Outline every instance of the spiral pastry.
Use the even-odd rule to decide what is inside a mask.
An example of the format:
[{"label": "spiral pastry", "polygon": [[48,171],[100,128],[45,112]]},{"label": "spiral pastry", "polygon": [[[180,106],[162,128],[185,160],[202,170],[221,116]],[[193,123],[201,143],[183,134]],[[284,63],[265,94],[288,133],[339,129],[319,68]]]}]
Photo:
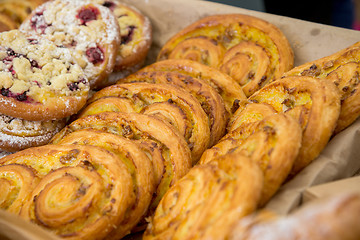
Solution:
[{"label": "spiral pastry", "polygon": [[247,157],[235,153],[231,153],[212,160],[209,164],[197,165],[194,167],[164,195],[154,215],[150,218],[150,222],[143,236],[143,240],[154,239],[159,239],[163,240],[170,239],[224,239],[224,234],[229,231],[233,223],[239,219],[253,212],[257,207],[263,183],[263,174],[257,165]]},{"label": "spiral pastry", "polygon": [[287,39],[281,31],[277,27],[270,23],[253,16],[238,14],[225,14],[205,17],[184,28],[172,37],[161,49],[158,56],[158,60],[171,59],[190,59],[218,69],[234,78],[242,87],[246,96],[249,96],[269,82],[280,77],[285,72],[293,68],[294,58],[293,52]]},{"label": "spiral pastry", "polygon": [[208,117],[208,121],[210,125],[210,146],[214,145],[225,133],[225,130],[228,119],[228,114],[225,108],[223,100],[219,94],[208,83],[203,80],[179,73],[175,72],[167,71],[152,71],[148,72],[143,71],[137,72],[125,78],[119,80],[118,83],[123,83],[144,82],[160,84],[172,84],[181,87],[189,92],[200,102],[201,106]]},{"label": "spiral pastry", "polygon": [[50,230],[61,237],[68,239],[98,239],[105,238],[110,232],[115,230],[123,220],[126,212],[133,204],[135,200],[131,176],[125,164],[114,154],[101,148],[91,146],[69,145],[48,145],[40,147],[26,149],[1,159],[1,166],[22,165],[31,169],[40,179],[23,205],[20,212],[20,217],[33,222]]},{"label": "spiral pastry", "polygon": [[[136,141],[142,141],[141,148],[147,150],[147,155],[152,155],[152,161],[154,166],[155,172],[161,173],[161,179],[155,178],[158,179],[157,188],[149,208],[150,213],[155,209],[161,198],[168,189],[171,186],[189,171],[191,167],[191,154],[186,142],[172,126],[157,118],[148,115],[135,113],[103,112],[103,113],[87,116],[78,119],[68,125],[53,138],[52,143],[57,144],[63,138],[70,133],[84,129],[92,129],[118,135]],[[162,151],[160,157],[158,150]],[[157,156],[162,159],[156,159]]]},{"label": "spiral pastry", "polygon": [[284,76],[310,76],[321,79],[325,79],[335,83],[341,94],[341,111],[335,131],[337,133],[343,130],[356,120],[360,115],[360,95],[359,91],[360,75],[360,41],[351,46],[326,57],[301,65],[285,73]]},{"label": "spiral pastry", "polygon": [[200,165],[210,162],[215,158],[233,152],[241,153],[249,157],[260,166],[264,174],[264,185],[260,202],[261,206],[265,205],[283,183],[289,174],[300,149],[302,136],[302,131],[298,123],[291,117],[281,113],[269,115],[260,121],[246,124],[230,132],[222,138],[218,144],[205,151],[200,161]]},{"label": "spiral pastry", "polygon": [[[193,163],[197,162],[203,152],[208,148],[210,141],[210,133],[209,122],[206,114],[197,100],[187,91],[176,86],[168,84],[160,84],[142,83],[138,83],[116,84],[103,89],[95,94],[88,102],[89,104],[78,116],[88,115],[87,111],[94,111],[92,104],[95,103],[95,108],[99,105],[95,102],[100,99],[107,99],[107,105],[113,105],[108,101],[118,97],[114,105],[118,106],[117,101],[124,100],[126,105],[130,101],[133,107],[119,110],[132,110],[129,112],[136,112],[156,116],[170,123],[178,129],[181,134],[185,137],[192,152]],[[98,110],[101,112],[102,108]],[[112,107],[114,110],[116,107]]]},{"label": "spiral pastry", "polygon": [[113,134],[89,129],[85,129],[83,130],[75,131],[63,137],[57,144],[66,144],[89,145],[100,147],[109,151],[117,155],[122,162],[126,165],[132,177],[133,186],[136,199],[133,206],[128,209],[121,224],[106,237],[108,238],[119,239],[129,232],[142,218],[146,213],[153,195],[155,187],[155,181],[154,174],[152,170],[152,163],[144,151],[135,142]]},{"label": "spiral pastry", "polygon": [[279,79],[266,86],[251,96],[248,101],[258,103],[265,103],[272,106],[278,113],[282,112],[295,118],[299,123],[303,131],[302,145],[298,156],[292,171],[292,176],[301,170],[320,154],[328,142],[335,128],[340,112],[340,94],[334,83],[324,80],[319,80],[312,77],[304,76],[294,76]]},{"label": "spiral pastry", "polygon": [[309,239],[324,240],[356,240],[360,238],[360,223],[358,219],[360,211],[360,198],[359,194],[353,193],[342,193],[335,196],[310,203],[292,213],[285,217],[269,216],[267,212],[262,212],[248,216],[240,220],[236,223],[226,239],[233,240],[263,240],[265,235],[267,240],[305,240]]},{"label": "spiral pastry", "polygon": [[[159,61],[145,67],[137,72],[149,72],[158,71],[175,72],[195,78],[201,79],[205,81],[217,91],[223,99],[226,109],[230,115],[237,109],[237,105],[240,100],[245,100],[246,97],[242,89],[236,81],[229,76],[216,69],[194,61],[186,59],[169,59],[167,60]],[[123,80],[119,80],[120,82]]]},{"label": "spiral pastry", "polygon": [[7,15],[1,12],[0,13],[0,32],[8,31],[17,28],[17,24]]}]

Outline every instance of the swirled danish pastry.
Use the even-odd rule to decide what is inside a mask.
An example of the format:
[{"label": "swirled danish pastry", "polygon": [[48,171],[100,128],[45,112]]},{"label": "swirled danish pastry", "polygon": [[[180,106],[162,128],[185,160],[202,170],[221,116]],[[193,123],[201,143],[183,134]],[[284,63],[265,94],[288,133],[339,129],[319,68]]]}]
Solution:
[{"label": "swirled danish pastry", "polygon": [[310,76],[321,79],[325,79],[335,83],[341,94],[341,111],[335,131],[337,133],[343,130],[356,120],[360,115],[360,95],[359,91],[360,75],[360,41],[351,46],[326,57],[313,61],[307,63],[297,67],[285,73],[284,76]]},{"label": "swirled danish pastry", "polygon": [[138,71],[139,73],[146,72],[150,72],[157,71],[175,72],[195,78],[201,79],[205,81],[217,91],[223,99],[227,111],[231,114],[237,109],[237,103],[241,100],[245,100],[246,97],[242,89],[236,81],[229,76],[216,69],[194,61],[186,59],[169,59],[167,60],[159,61],[145,67]]},{"label": "swirled danish pastry", "polygon": [[28,196],[24,196],[24,202],[20,212],[21,217],[48,229],[61,237],[68,239],[98,239],[105,238],[110,232],[115,230],[123,220],[126,212],[133,204],[135,200],[131,176],[125,164],[114,154],[101,148],[93,146],[67,145],[47,145],[40,147],[27,149],[5,157],[0,162],[2,168],[14,166],[22,166],[29,169],[39,178],[39,182],[30,192]]},{"label": "swirled danish pastry", "polygon": [[[94,94],[92,98],[88,101],[89,105],[78,115],[80,116],[88,115],[88,111],[94,112],[93,103],[95,108],[100,105],[95,102],[100,99],[112,100],[115,96],[117,99],[115,105],[108,101],[106,106],[111,106],[116,105],[111,109],[116,109],[119,101],[125,101],[124,105],[131,103],[132,108],[128,107],[119,110],[121,111],[128,110],[135,112],[156,116],[168,122],[177,128],[187,141],[191,151],[194,165],[197,162],[203,152],[209,147],[210,139],[210,134],[209,121],[206,114],[197,99],[191,95],[188,91],[174,85],[166,84],[157,84],[139,82],[135,83],[128,83],[112,85]],[[104,108],[100,107],[99,112]]]},{"label": "swirled danish pastry", "polygon": [[0,12],[0,32],[9,31],[17,28],[17,24],[7,15],[3,13]]},{"label": "swirled danish pastry", "polygon": [[299,151],[301,145],[302,135],[302,131],[298,122],[291,117],[281,113],[277,114],[272,114],[264,118],[260,121],[251,122],[233,130],[223,137],[219,142],[211,148],[205,151],[200,160],[200,164],[205,164],[220,156],[226,155],[232,152],[241,153],[252,159],[262,169],[264,176],[264,186],[261,197],[260,206],[266,204],[286,179],[292,168]]},{"label": "swirled danish pastry", "polygon": [[[115,134],[136,141],[143,141],[141,147],[147,150],[148,155],[152,155],[152,161],[156,172],[161,173],[161,179],[157,179],[157,188],[149,208],[150,214],[155,209],[162,196],[171,186],[188,172],[192,166],[191,157],[191,153],[185,139],[169,124],[157,118],[148,115],[136,113],[105,112],[98,114],[85,116],[76,120],[68,125],[53,138],[52,143],[57,144],[63,138],[70,133],[84,129],[91,129]],[[157,150],[161,151],[160,157],[159,155]]]},{"label": "swirled danish pastry", "polygon": [[270,104],[278,113],[282,112],[295,118],[301,126],[303,133],[301,148],[291,174],[295,174],[301,170],[320,154],[328,142],[335,128],[340,112],[340,94],[335,84],[329,81],[314,78],[307,76],[295,76],[279,79],[261,89],[248,98],[250,102]]},{"label": "swirled danish pastry", "polygon": [[140,71],[120,80],[116,83],[123,83],[144,82],[160,84],[172,84],[183,88],[192,94],[200,103],[202,108],[207,115],[210,126],[210,146],[214,145],[220,138],[224,136],[227,122],[228,120],[228,113],[225,108],[223,100],[213,87],[210,86],[206,81],[176,72],[166,71],[152,71],[148,72]]},{"label": "swirled danish pastry", "polygon": [[270,81],[279,78],[285,72],[293,68],[294,58],[293,52],[287,39],[283,33],[274,25],[262,19],[252,16],[240,14],[224,14],[222,15],[214,15],[203,18],[186,27],[174,35],[161,49],[158,56],[158,60],[171,59],[190,59],[218,69],[234,78],[242,87],[246,95],[249,96],[262,87]]},{"label": "swirled danish pastry", "polygon": [[155,239],[180,239],[184,240],[191,239],[224,239],[225,235],[237,220],[251,213],[256,210],[263,184],[263,174],[257,165],[247,157],[235,153],[231,153],[215,159],[209,163],[195,166],[165,194],[156,210],[155,214],[151,218],[143,237],[144,240]]}]

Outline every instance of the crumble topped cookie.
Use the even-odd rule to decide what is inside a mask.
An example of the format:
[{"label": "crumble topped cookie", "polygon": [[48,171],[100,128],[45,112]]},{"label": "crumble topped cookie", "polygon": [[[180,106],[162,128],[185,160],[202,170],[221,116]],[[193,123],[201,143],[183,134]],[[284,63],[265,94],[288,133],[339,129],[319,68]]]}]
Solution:
[{"label": "crumble topped cookie", "polygon": [[89,83],[81,67],[74,60],[70,51],[66,48],[58,47],[50,41],[32,35],[28,35],[17,30],[0,33],[0,113],[13,117],[20,118],[31,121],[42,121],[58,119],[62,119],[71,115],[79,111],[85,103],[88,95],[89,87]]},{"label": "crumble topped cookie", "polygon": [[91,88],[95,88],[105,80],[112,71],[115,63],[116,55],[120,41],[120,32],[118,23],[115,17],[109,9],[103,6],[87,1],[77,0],[73,1],[67,0],[57,0],[48,2],[37,7],[29,17],[20,25],[20,30],[44,37],[52,41],[58,46],[66,47],[71,49],[74,57],[84,70],[86,76],[89,80]]}]

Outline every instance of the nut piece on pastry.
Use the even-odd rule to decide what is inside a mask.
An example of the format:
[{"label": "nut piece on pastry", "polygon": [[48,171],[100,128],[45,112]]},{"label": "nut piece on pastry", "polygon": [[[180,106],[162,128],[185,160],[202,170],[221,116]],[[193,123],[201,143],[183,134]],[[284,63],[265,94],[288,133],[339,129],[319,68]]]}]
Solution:
[{"label": "nut piece on pastry", "polygon": [[13,117],[20,118],[31,121],[44,121],[65,118],[79,111],[85,104],[88,96],[89,88],[89,82],[80,66],[74,60],[69,49],[56,46],[53,42],[47,40],[33,35],[28,35],[17,30],[0,33],[0,113]]},{"label": "nut piece on pastry", "polygon": [[278,114],[272,114],[264,118],[260,121],[251,122],[244,124],[225,135],[219,142],[211,148],[205,151],[200,160],[200,164],[205,164],[220,156],[226,155],[232,152],[239,153],[247,156],[259,166],[263,172],[264,176],[264,187],[262,191],[260,202],[260,206],[265,205],[268,201],[276,192],[286,179],[292,168],[299,151],[301,145],[302,135],[302,131],[298,122],[291,117],[279,112]]},{"label": "nut piece on pastry", "polygon": [[285,73],[284,76],[310,76],[321,79],[325,79],[329,81],[334,82],[340,91],[341,95],[341,111],[335,131],[337,133],[343,130],[356,120],[360,115],[360,93],[359,89],[360,77],[360,41],[351,46],[326,57],[301,65]]},{"label": "nut piece on pastry", "polygon": [[360,195],[355,193],[343,193],[336,196],[311,202],[285,217],[268,217],[266,212],[262,212],[248,216],[239,220],[233,227],[232,231],[226,239],[233,240],[307,240],[356,240],[360,239],[360,223],[359,219],[360,211]]},{"label": "nut piece on pastry", "polygon": [[[191,158],[191,153],[185,140],[173,126],[157,118],[148,115],[136,113],[104,112],[99,114],[85,116],[76,120],[68,125],[53,138],[52,143],[56,144],[63,138],[70,133],[84,129],[92,129],[118,135],[139,142],[142,148],[147,150],[148,155],[152,155],[154,168],[157,173],[161,173],[161,177],[156,177],[157,181],[157,188],[149,208],[151,214],[166,191],[177,181],[189,171],[192,165]],[[160,149],[161,154],[158,154],[157,149]]]},{"label": "nut piece on pastry", "polygon": [[26,148],[38,146],[46,144],[50,141],[50,139],[66,125],[66,119],[57,120],[41,121],[29,121],[0,114],[0,151],[10,152],[14,152],[22,150]]},{"label": "nut piece on pastry", "polygon": [[293,52],[287,39],[281,31],[274,25],[268,22],[253,16],[238,14],[225,14],[205,17],[184,28],[172,37],[162,48],[158,56],[158,60],[178,58],[195,60],[204,64],[218,69],[234,78],[242,87],[246,95],[249,96],[262,87],[270,81],[281,77],[283,73],[293,68],[294,58]]},{"label": "nut piece on pastry", "polygon": [[106,80],[108,76],[112,71],[115,63],[118,47],[120,43],[120,32],[117,20],[109,9],[100,5],[86,1],[76,0],[53,0],[45,3],[36,8],[33,12],[21,25],[19,30],[40,36],[52,41],[58,46],[66,47],[72,49],[73,56],[84,70],[85,74],[89,80],[91,88],[95,88],[101,85],[101,82]]},{"label": "nut piece on pastry", "polygon": [[23,166],[30,169],[39,179],[38,183],[33,189],[28,196],[24,196],[24,201],[19,215],[25,219],[46,228],[61,237],[65,237],[69,239],[103,239],[123,221],[126,211],[133,205],[135,198],[131,176],[126,165],[119,158],[116,154],[94,146],[68,145],[47,145],[39,147],[27,149],[5,157],[0,160],[1,168],[14,165]]},{"label": "nut piece on pastry", "polygon": [[144,82],[160,84],[172,84],[180,87],[191,93],[200,103],[204,111],[207,115],[210,127],[210,146],[216,144],[220,138],[224,136],[227,122],[228,122],[228,112],[227,112],[222,98],[215,89],[204,80],[176,72],[166,71],[151,71],[147,72],[143,71],[139,71],[125,78],[119,80],[118,83],[123,83]]},{"label": "nut piece on pastry", "polygon": [[[195,78],[201,79],[205,81],[217,91],[223,99],[226,109],[230,115],[237,109],[237,105],[240,100],[245,100],[246,97],[242,89],[238,83],[233,79],[229,76],[216,69],[194,61],[186,59],[168,59],[151,64],[138,71],[139,73],[143,72],[164,71],[171,72],[175,72]],[[123,80],[119,80],[120,83]]]},{"label": "nut piece on pastry", "polygon": [[[123,100],[126,107],[125,109],[118,109],[121,111],[130,110],[130,112],[136,112],[155,116],[163,120],[168,122],[175,127],[185,138],[189,146],[192,153],[192,157],[194,165],[199,160],[202,153],[209,147],[210,139],[210,133],[209,122],[206,114],[197,99],[191,95],[188,91],[174,85],[166,84],[158,84],[138,82],[136,83],[130,83],[118,84],[107,87],[94,94],[92,98],[88,101],[89,105],[78,115],[81,117],[88,114],[88,111],[92,112],[97,111],[93,109],[92,102],[97,107],[100,105],[95,102],[100,99],[107,99],[106,104],[112,106],[111,99],[116,98],[114,106],[119,106],[118,101]],[[127,103],[131,103],[132,109],[127,107]],[[98,112],[102,111],[104,107],[100,106]],[[112,107],[113,111],[116,108]]]},{"label": "nut piece on pastry", "polygon": [[119,239],[125,235],[143,218],[147,211],[155,189],[155,180],[151,161],[147,155],[136,142],[119,136],[115,134],[89,129],[83,129],[71,133],[63,137],[57,144],[63,144],[90,145],[99,147],[107,150],[117,155],[122,162],[126,165],[131,175],[136,200],[134,203],[125,214],[124,218],[120,225],[107,236],[107,239]]},{"label": "nut piece on pastry", "polygon": [[[335,84],[329,81],[314,78],[307,76],[295,76],[279,79],[269,84],[249,97],[250,102],[270,104],[278,113],[282,112],[295,118],[299,123],[303,131],[302,144],[299,154],[292,170],[292,175],[296,174],[305,167],[320,154],[328,142],[334,131],[340,112],[340,94]],[[238,111],[242,111],[239,107]]]},{"label": "nut piece on pastry", "polygon": [[143,237],[144,240],[155,239],[180,239],[184,240],[191,239],[224,239],[225,235],[237,220],[251,213],[256,210],[263,184],[263,174],[256,163],[241,154],[231,153],[215,159],[209,163],[195,166],[164,195],[155,213],[151,218]]}]

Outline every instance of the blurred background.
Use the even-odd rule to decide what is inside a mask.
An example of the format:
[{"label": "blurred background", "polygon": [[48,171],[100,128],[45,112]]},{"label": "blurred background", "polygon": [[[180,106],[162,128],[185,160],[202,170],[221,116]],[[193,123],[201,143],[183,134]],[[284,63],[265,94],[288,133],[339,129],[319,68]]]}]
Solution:
[{"label": "blurred background", "polygon": [[221,3],[252,10],[270,13],[314,22],[350,29],[360,30],[360,0],[301,0],[296,1],[284,0],[209,0],[209,1]]}]

